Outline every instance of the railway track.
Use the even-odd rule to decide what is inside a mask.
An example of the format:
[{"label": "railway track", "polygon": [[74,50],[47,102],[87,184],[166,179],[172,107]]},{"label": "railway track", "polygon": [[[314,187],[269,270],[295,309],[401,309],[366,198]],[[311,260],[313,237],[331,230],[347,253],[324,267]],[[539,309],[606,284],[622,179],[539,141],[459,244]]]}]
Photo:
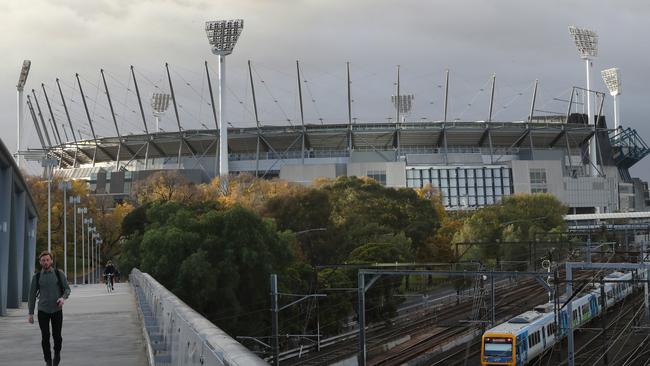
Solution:
[{"label": "railway track", "polygon": [[[367,347],[369,357],[368,364],[398,364],[402,360],[407,360],[427,349],[431,349],[433,343],[442,344],[445,340],[450,341],[473,328],[469,323],[459,323],[467,318],[468,314],[471,314],[473,305],[472,301],[465,301],[453,306],[449,306],[435,311],[425,310],[414,312],[400,318],[395,325],[389,327],[383,326],[368,330],[367,335],[368,342]],[[302,365],[306,366],[319,365],[327,365],[343,359],[354,357],[357,352],[357,340],[355,332],[341,342],[322,348],[320,352],[310,352],[305,357],[283,360],[284,365]],[[495,289],[497,297],[503,299],[497,306],[515,312],[521,309],[518,305],[530,299],[522,294],[530,294],[535,289],[539,289],[539,285],[534,279],[524,279],[504,288]],[[408,351],[403,351],[404,355],[394,355],[403,347],[397,346],[392,352],[384,349],[386,343],[403,337],[409,337],[413,340],[404,343]],[[393,357],[396,362],[381,360],[386,357]],[[379,361],[372,362],[377,356]],[[450,333],[448,337],[444,332]],[[436,337],[439,341],[435,341]]]}]

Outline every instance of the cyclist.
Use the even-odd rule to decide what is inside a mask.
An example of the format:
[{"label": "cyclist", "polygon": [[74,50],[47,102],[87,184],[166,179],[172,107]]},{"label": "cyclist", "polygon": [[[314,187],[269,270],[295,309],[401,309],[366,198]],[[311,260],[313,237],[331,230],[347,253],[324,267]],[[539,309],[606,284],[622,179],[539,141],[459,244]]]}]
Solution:
[{"label": "cyclist", "polygon": [[114,282],[115,268],[111,260],[109,260],[105,268],[104,273],[105,281],[106,281],[110,280],[111,288],[111,290],[114,290]]}]

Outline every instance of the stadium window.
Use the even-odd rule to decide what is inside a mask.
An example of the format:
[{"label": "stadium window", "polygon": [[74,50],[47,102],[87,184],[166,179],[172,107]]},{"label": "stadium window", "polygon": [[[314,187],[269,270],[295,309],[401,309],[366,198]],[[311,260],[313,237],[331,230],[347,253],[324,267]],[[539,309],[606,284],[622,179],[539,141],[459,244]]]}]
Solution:
[{"label": "stadium window", "polygon": [[380,184],[385,186],[386,184],[386,171],[372,170],[367,171],[367,173],[368,177],[373,179],[379,183]]},{"label": "stadium window", "polygon": [[531,168],[529,173],[530,179],[531,189],[531,193],[544,193],[548,192],[547,183],[547,179],[546,170],[537,168]]}]

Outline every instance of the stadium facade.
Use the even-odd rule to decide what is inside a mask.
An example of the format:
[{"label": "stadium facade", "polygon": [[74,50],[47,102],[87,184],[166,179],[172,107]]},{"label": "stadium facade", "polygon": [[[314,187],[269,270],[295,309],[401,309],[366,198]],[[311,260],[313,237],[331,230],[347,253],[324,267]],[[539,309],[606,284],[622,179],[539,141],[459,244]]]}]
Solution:
[{"label": "stadium facade", "polygon": [[[442,192],[447,209],[471,209],[495,203],[505,196],[517,193],[549,192],[556,196],[569,207],[571,213],[642,211],[648,209],[647,184],[629,175],[629,168],[650,152],[647,146],[633,129],[608,130],[603,116],[596,126],[586,123],[586,115],[572,114],[565,116],[535,116],[527,121],[491,122],[418,122],[339,124],[292,126],[273,126],[228,129],[229,168],[232,175],[245,173],[267,178],[278,177],[288,181],[308,184],[318,177],[335,178],[341,176],[368,176],[389,187],[421,187],[430,184]],[[160,170],[176,170],[193,182],[206,182],[219,173],[218,161],[219,131],[205,129],[111,137],[67,143],[49,149],[61,160],[57,175],[70,179],[86,179],[97,196],[108,196],[119,199],[129,195],[135,183]],[[589,142],[593,137],[597,143],[597,162],[591,164],[589,160]]]}]

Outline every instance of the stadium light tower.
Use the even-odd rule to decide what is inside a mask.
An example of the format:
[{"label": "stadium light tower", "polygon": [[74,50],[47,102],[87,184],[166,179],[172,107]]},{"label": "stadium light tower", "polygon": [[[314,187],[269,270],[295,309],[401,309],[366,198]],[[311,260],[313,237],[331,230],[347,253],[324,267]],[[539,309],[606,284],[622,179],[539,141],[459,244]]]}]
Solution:
[{"label": "stadium light tower", "polygon": [[160,132],[159,125],[160,118],[165,112],[169,106],[170,94],[162,93],[153,93],[151,100],[151,105],[153,109],[156,122],[156,132]]},{"label": "stadium light tower", "polygon": [[397,96],[393,95],[390,97],[396,111],[399,107],[398,115],[399,114],[401,122],[405,122],[406,116],[410,115],[414,98],[414,94],[409,94],[405,95],[401,95]]},{"label": "stadium light tower", "polygon": [[614,99],[614,127],[617,131],[620,123],[620,109],[618,97],[621,93],[620,72],[618,68],[609,68],[611,69],[602,70],[601,74],[606,85],[611,95]]},{"label": "stadium light tower", "polygon": [[219,71],[218,76],[219,81],[218,98],[219,111],[218,115],[219,129],[219,174],[222,180],[222,187],[227,189],[227,180],[229,172],[228,161],[228,143],[225,104],[225,56],[231,54],[236,43],[243,29],[243,19],[237,19],[235,20],[208,21],[205,26],[206,34],[213,54],[218,56]]},{"label": "stadium light tower", "polygon": [[[591,65],[591,59],[596,57],[598,52],[598,36],[594,31],[584,28],[580,28],[573,26],[569,26],[569,31],[579,52],[581,58],[585,60],[587,79],[586,91],[587,99],[587,108],[588,124],[592,124],[596,125],[593,112],[591,106],[591,77],[590,73]],[[590,145],[590,160],[592,164],[591,171],[591,176],[597,176],[598,172],[595,166],[597,161],[596,154],[596,144],[595,135],[591,138]]]},{"label": "stadium light tower", "polygon": [[19,154],[22,146],[21,142],[22,134],[22,128],[24,115],[23,102],[23,92],[29,72],[31,64],[31,60],[24,60],[18,82],[16,86],[17,88],[17,110],[18,114],[17,127],[17,149],[16,162],[18,167],[20,167],[22,158]]}]

